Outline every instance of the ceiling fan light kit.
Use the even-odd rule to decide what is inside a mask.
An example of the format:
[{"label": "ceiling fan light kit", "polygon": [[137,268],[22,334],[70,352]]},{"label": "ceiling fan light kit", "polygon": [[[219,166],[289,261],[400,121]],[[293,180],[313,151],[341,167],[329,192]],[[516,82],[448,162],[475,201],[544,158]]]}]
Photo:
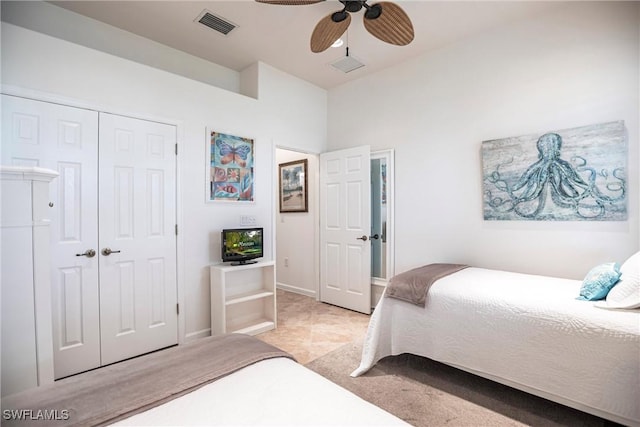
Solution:
[{"label": "ceiling fan light kit", "polygon": [[[414,38],[414,30],[410,19],[401,7],[392,2],[380,2],[369,6],[366,0],[339,0],[343,5],[343,9],[326,16],[319,21],[313,31],[310,42],[312,52],[317,53],[322,52],[330,47],[347,29],[351,21],[351,13],[359,12],[362,8],[366,9],[363,18],[365,29],[375,37],[383,41],[394,45],[403,46],[409,44]],[[279,5],[302,5],[318,3],[325,0],[255,0],[260,3]]]}]

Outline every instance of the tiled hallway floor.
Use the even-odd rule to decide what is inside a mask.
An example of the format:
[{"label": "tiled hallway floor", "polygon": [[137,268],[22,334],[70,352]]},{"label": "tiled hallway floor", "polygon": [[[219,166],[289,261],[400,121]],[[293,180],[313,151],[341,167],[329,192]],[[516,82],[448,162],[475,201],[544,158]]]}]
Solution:
[{"label": "tiled hallway floor", "polygon": [[364,337],[370,316],[316,301],[314,298],[280,290],[277,290],[277,329],[257,335],[257,337],[288,352],[294,356],[299,363],[304,364],[326,354],[355,339]]}]

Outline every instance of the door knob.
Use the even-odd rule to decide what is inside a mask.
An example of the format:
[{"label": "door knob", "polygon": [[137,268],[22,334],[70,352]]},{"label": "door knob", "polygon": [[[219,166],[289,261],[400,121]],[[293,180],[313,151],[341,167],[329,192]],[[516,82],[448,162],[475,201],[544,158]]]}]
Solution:
[{"label": "door knob", "polygon": [[367,241],[368,239],[369,238],[365,235],[364,235],[360,237],[355,238],[360,240]]},{"label": "door knob", "polygon": [[374,236],[369,236],[370,239],[377,239],[375,240],[379,239],[379,234],[375,233],[377,234],[372,235]]},{"label": "door knob", "polygon": [[78,256],[85,256],[89,258],[91,258],[95,256],[96,255],[96,251],[92,249],[89,249],[84,252],[85,253],[77,254],[75,255]]},{"label": "door knob", "polygon": [[107,256],[113,253],[118,253],[122,252],[120,250],[114,251],[107,247],[102,250],[102,254],[106,256]]}]

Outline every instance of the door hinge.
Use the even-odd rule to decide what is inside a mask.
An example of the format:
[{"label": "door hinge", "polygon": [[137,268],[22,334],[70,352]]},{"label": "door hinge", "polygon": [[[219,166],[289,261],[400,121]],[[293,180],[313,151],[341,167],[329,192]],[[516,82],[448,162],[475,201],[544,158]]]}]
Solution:
[{"label": "door hinge", "polygon": [[175,235],[178,235],[178,226],[176,223],[175,228]]},{"label": "door hinge", "polygon": [[176,310],[178,316],[179,314],[179,305],[177,302],[176,306]]},{"label": "door hinge", "polygon": [[178,155],[178,145],[176,142],[175,147],[175,154]]}]

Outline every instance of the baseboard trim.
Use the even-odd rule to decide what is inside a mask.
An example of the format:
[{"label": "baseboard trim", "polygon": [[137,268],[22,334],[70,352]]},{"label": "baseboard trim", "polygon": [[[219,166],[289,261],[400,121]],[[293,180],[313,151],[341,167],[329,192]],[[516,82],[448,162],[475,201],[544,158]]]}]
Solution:
[{"label": "baseboard trim", "polygon": [[202,338],[206,337],[211,336],[211,328],[207,328],[199,331],[187,333],[185,335],[185,342],[193,341]]},{"label": "baseboard trim", "polygon": [[276,288],[286,291],[311,297],[315,298],[316,296],[316,292],[308,289],[296,287],[278,282],[276,284]]}]

